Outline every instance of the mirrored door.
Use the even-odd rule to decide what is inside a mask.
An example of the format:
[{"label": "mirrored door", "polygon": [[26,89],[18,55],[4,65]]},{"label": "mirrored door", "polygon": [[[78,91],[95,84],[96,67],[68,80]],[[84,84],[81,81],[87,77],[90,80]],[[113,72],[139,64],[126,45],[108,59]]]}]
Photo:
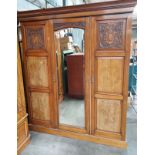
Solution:
[{"label": "mirrored door", "polygon": [[84,132],[88,131],[89,119],[89,105],[88,101],[89,91],[88,87],[89,87],[88,81],[89,71],[89,65],[88,61],[89,55],[88,47],[86,39],[87,34],[86,25],[86,21],[83,17],[82,19],[70,19],[62,20],[58,20],[54,25],[55,30],[54,33],[55,39],[54,37],[55,43],[56,60],[57,80],[57,103],[59,122],[59,128],[67,130],[81,131]]}]

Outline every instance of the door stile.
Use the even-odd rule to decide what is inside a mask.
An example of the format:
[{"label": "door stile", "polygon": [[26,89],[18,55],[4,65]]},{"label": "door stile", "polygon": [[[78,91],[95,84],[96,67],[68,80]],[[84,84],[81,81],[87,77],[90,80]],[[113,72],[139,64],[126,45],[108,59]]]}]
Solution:
[{"label": "door stile", "polygon": [[132,16],[130,15],[128,15],[126,23],[126,30],[127,28],[126,35],[126,43],[125,47],[126,47],[125,49],[126,53],[125,55],[124,70],[123,88],[123,94],[122,109],[122,119],[121,134],[122,137],[121,138],[122,140],[126,140],[126,120],[128,99],[128,77],[129,67],[130,59],[131,43],[131,35],[132,31],[131,33],[132,21]]}]

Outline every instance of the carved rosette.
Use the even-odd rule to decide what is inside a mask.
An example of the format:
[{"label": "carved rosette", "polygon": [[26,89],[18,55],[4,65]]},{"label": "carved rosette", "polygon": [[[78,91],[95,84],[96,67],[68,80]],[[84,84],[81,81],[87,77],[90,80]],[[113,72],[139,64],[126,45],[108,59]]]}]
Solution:
[{"label": "carved rosette", "polygon": [[27,28],[26,31],[27,44],[27,48],[30,49],[40,49],[44,48],[44,32],[43,28],[39,27],[37,28]]},{"label": "carved rosette", "polygon": [[118,21],[120,22],[115,22],[103,23],[99,23],[98,31],[100,32],[98,32],[99,38],[98,47],[101,48],[112,49],[110,48],[115,49],[122,49],[124,44],[123,41],[124,43],[124,32],[123,34],[124,28],[123,21]]}]

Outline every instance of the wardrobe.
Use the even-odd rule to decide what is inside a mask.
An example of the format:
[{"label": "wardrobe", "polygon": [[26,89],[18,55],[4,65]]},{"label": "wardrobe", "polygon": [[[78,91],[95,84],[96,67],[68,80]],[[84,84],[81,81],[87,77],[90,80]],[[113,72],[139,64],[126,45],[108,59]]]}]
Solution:
[{"label": "wardrobe", "polygon": [[27,118],[28,114],[26,112],[25,98],[23,82],[22,69],[21,62],[21,58],[19,48],[19,44],[17,44],[17,153],[19,154],[26,146],[26,145],[30,143],[30,136],[28,127],[28,123]]},{"label": "wardrobe", "polygon": [[[117,0],[115,1],[73,6],[54,8],[40,10],[17,12],[18,21],[21,25],[23,45],[23,57],[25,84],[28,109],[29,119],[29,126],[30,130],[78,139],[113,146],[123,148],[127,148],[126,133],[126,118],[127,108],[128,86],[128,74],[130,51],[131,37],[132,15],[133,9],[136,4],[135,0]],[[60,115],[58,91],[58,79],[57,68],[55,32],[62,29],[66,29],[68,28],[76,28],[84,30],[84,80],[84,126],[81,127],[69,124],[64,124],[60,122]]]}]

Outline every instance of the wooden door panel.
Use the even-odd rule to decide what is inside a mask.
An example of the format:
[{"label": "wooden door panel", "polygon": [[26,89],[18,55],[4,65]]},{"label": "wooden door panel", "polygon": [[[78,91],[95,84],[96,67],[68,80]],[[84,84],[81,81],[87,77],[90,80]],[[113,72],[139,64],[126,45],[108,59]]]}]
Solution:
[{"label": "wooden door panel", "polygon": [[123,79],[123,72],[124,58],[122,57],[98,57],[96,60],[96,74],[95,72],[96,78],[95,76],[96,81],[95,85],[96,87],[96,91],[99,92],[109,93],[120,94],[122,93]]},{"label": "wooden door panel", "polygon": [[31,108],[32,106],[31,110],[32,116],[33,119],[42,120],[44,121],[45,119],[45,121],[50,120],[50,113],[49,98],[49,94],[47,93],[41,93],[35,92],[31,92],[31,99],[30,97],[31,103]]},{"label": "wooden door panel", "polygon": [[46,21],[28,22],[24,22],[22,25],[23,40],[24,60],[24,68],[26,83],[26,91],[28,99],[28,109],[30,118],[29,120],[31,124],[39,125],[49,127],[54,126],[54,103],[52,102],[54,97],[54,80],[55,72],[53,68],[54,66],[54,57],[51,52],[53,50],[51,44],[53,39],[52,28],[53,30],[53,25],[52,21]]},{"label": "wooden door panel", "polygon": [[97,130],[101,130],[113,132],[117,132],[120,133],[121,127],[121,102],[118,100],[112,100],[102,99],[98,99],[96,100],[97,108]]},{"label": "wooden door panel", "polygon": [[131,19],[127,14],[122,15],[109,15],[94,17],[92,19],[92,33],[93,37],[92,42],[92,57],[91,61],[92,85],[91,108],[92,115],[91,128],[91,133],[97,135],[102,135],[105,137],[114,138],[118,139],[125,140],[126,120],[126,108],[128,89],[128,70],[130,50],[130,45],[131,31],[129,31],[131,27]]},{"label": "wooden door panel", "polygon": [[31,86],[35,86],[38,87],[36,86],[48,87],[48,65],[47,58],[45,57],[30,57],[30,55],[27,59],[27,69],[29,81],[29,85]]},{"label": "wooden door panel", "polygon": [[108,20],[97,21],[96,26],[97,30],[96,41],[97,39],[96,45],[96,49],[107,50],[109,51],[114,50],[124,50],[125,48],[125,28],[126,24],[125,19],[116,19],[110,20],[106,19]]},{"label": "wooden door panel", "polygon": [[46,43],[47,43],[45,39],[46,39],[46,34],[45,36],[46,30],[46,28],[44,24],[38,25],[37,24],[35,25],[28,26],[25,28],[26,38],[26,50],[29,52],[31,52],[39,50],[46,52],[46,47],[47,49]]}]

